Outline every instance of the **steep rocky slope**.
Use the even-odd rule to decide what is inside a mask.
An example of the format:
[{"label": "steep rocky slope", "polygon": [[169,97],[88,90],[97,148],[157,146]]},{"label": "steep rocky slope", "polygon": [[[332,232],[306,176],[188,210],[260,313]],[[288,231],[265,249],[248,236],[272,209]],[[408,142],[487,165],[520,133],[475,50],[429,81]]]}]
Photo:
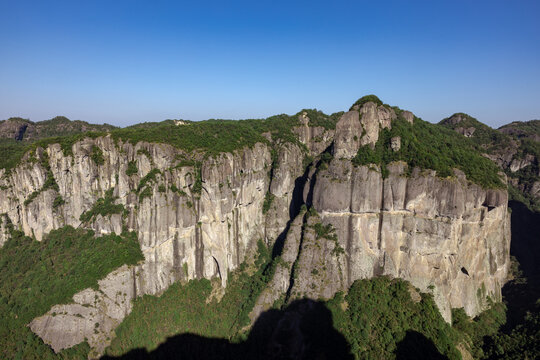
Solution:
[{"label": "steep rocky slope", "polygon": [[[253,319],[277,302],[289,302],[302,297],[331,299],[337,291],[346,290],[355,280],[381,275],[404,278],[423,291],[432,292],[443,316],[449,321],[451,307],[463,307],[470,316],[486,308],[486,297],[499,298],[509,265],[509,219],[504,182],[480,156],[474,155],[489,176],[482,186],[474,183],[479,176],[458,158],[449,157],[446,162],[422,169],[429,159],[405,159],[423,139],[410,140],[416,129],[426,125],[412,114],[368,98],[358,102],[347,112],[326,118],[314,111],[302,111],[294,117],[269,119],[269,123],[245,122],[236,131],[254,132],[249,139],[241,138],[237,145],[215,145],[211,153],[188,143],[183,147],[156,142],[133,141],[127,132],[98,135],[60,144],[53,141],[40,144],[26,154],[16,168],[0,170],[0,213],[2,217],[0,240],[2,244],[9,239],[8,223],[39,241],[50,231],[67,225],[91,228],[100,234],[136,231],[144,259],[140,264],[118,268],[100,281],[97,289],[88,288],[74,295],[72,303],[53,306],[50,311],[30,323],[30,328],[57,352],[87,340],[93,350],[92,357],[100,354],[109,343],[115,328],[131,310],[133,299],[144,294],[160,294],[174,282],[198,278],[219,278],[222,286],[226,286],[229,273],[253,258],[258,240],[262,239],[280,260],[273,277],[251,313]],[[207,149],[228,134],[202,133]],[[177,130],[198,132],[196,123],[179,126],[167,124],[172,138]],[[383,148],[380,160],[367,158],[363,155]],[[229,123],[218,123],[216,128],[228,129]],[[153,132],[140,129],[152,141]],[[413,132],[389,133],[393,129]]]}]

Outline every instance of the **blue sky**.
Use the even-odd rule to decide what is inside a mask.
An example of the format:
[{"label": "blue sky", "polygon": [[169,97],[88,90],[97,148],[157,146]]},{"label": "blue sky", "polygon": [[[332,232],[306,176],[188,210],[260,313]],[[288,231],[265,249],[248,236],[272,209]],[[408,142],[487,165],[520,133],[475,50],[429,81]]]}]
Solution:
[{"label": "blue sky", "polygon": [[50,1],[0,0],[0,120],[17,115],[37,121],[60,115],[96,123],[106,122],[122,126],[144,121],[159,121],[169,118],[199,120],[211,118],[259,118],[281,113],[295,113],[303,108],[317,108],[327,113],[348,109],[359,96],[374,93],[387,103],[411,110],[425,120],[437,121],[455,112],[466,112],[495,127],[511,121],[540,118],[540,1],[331,1],[117,1]]}]

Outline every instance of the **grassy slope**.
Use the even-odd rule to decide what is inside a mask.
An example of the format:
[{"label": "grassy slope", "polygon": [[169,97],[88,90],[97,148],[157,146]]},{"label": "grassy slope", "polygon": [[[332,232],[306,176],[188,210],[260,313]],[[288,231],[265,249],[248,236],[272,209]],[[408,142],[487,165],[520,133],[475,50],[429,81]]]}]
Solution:
[{"label": "grassy slope", "polygon": [[[124,264],[134,264],[143,259],[136,237],[132,233],[125,236],[110,235],[96,238],[92,231],[64,227],[53,231],[40,243],[16,231],[12,232],[13,236],[0,250],[0,323],[0,358],[41,359],[55,357],[51,349],[32,333],[26,325],[34,318],[47,312],[52,305],[70,302],[73,295],[80,290],[97,285],[97,280],[103,278],[114,269]],[[83,344],[74,349],[64,351],[60,356],[70,358],[78,356],[85,357],[88,350],[87,344]]]}]

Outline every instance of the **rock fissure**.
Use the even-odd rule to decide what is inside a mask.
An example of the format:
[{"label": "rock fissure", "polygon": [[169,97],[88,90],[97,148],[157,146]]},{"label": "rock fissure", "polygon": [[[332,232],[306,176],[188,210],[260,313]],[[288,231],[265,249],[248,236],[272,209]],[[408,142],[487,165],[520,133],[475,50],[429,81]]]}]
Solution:
[{"label": "rock fissure", "polygon": [[291,293],[295,284],[295,280],[298,275],[298,266],[301,254],[302,254],[302,247],[304,239],[304,232],[307,225],[307,218],[308,214],[307,213],[303,215],[302,220],[301,230],[298,248],[296,252],[296,257],[293,263],[292,263],[290,275],[287,289],[285,293],[285,299],[284,303],[288,303],[291,298]]}]

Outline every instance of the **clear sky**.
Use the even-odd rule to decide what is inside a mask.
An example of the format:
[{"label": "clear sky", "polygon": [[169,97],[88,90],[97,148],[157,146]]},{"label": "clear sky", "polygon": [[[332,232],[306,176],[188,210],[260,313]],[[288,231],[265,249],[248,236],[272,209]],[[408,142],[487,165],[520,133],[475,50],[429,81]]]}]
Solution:
[{"label": "clear sky", "polygon": [[169,118],[199,120],[211,118],[259,118],[281,113],[295,113],[303,108],[317,108],[327,113],[348,109],[357,98],[370,93],[378,95],[384,102],[411,110],[425,120],[437,121],[455,112],[466,112],[495,127],[511,121],[540,118],[540,1],[505,0],[401,1],[163,1],[78,0],[62,1],[0,0],[0,120],[17,115],[37,121],[62,115],[95,123],[105,122],[121,126],[144,121],[159,121]]}]

